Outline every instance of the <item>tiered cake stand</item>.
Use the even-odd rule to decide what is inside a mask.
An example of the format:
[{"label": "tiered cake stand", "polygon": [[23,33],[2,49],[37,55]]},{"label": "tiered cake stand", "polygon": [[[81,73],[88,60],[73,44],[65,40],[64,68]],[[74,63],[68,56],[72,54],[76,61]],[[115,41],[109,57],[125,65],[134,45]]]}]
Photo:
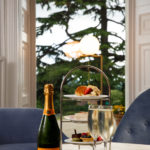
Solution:
[{"label": "tiered cake stand", "polygon": [[[110,97],[111,93],[110,84],[108,78],[104,72],[100,69],[94,66],[88,65],[80,65],[82,66],[78,66],[70,70],[65,76],[62,81],[60,88],[60,134],[61,138],[60,136],[61,141],[60,146],[61,146],[60,149],[62,150],[62,123],[65,122],[66,122],[66,120],[63,120],[63,116],[62,115],[63,111],[63,107],[62,105],[63,101],[69,100],[80,101],[100,101],[100,102],[108,100],[110,104]],[[69,75],[71,75],[73,71],[74,71],[78,69],[88,69],[88,70],[90,69],[95,71],[101,74],[105,79],[107,83],[108,91],[108,95],[104,95],[102,94],[98,96],[77,96],[74,94],[68,94],[64,95],[63,92],[63,87]],[[65,140],[65,143],[73,144],[75,145],[79,145],[79,149],[80,149],[80,145],[88,145],[86,144],[93,146],[93,143],[91,142],[75,142],[70,139],[66,139],[68,140]],[[75,122],[80,122],[81,124],[82,120],[71,120],[71,119],[67,121],[68,123],[68,121]],[[103,143],[101,142],[101,141],[97,143],[99,144]],[[83,122],[85,122],[84,120]]]}]

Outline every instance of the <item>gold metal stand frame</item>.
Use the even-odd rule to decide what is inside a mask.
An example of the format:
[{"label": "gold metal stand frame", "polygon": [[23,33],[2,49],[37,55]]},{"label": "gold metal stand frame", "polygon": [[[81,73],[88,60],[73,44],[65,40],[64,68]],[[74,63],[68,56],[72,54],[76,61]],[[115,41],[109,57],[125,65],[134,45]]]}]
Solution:
[{"label": "gold metal stand frame", "polygon": [[108,78],[104,72],[100,69],[94,66],[88,65],[80,65],[82,66],[78,66],[72,69],[66,74],[61,83],[60,90],[60,150],[62,150],[62,121],[63,123],[62,116],[63,112],[62,105],[64,97],[63,92],[63,88],[65,81],[66,83],[67,78],[74,70],[86,68],[95,70],[100,73],[102,74],[106,81],[107,82],[108,92],[107,98],[101,98],[101,101],[105,100],[104,99],[109,101],[110,104],[110,101],[111,91],[110,84]]},{"label": "gold metal stand frame", "polygon": [[[83,57],[89,57],[100,58],[100,68],[103,72],[103,56],[102,55],[98,55],[94,54],[95,55],[82,55],[79,57],[77,58],[79,59]],[[100,77],[100,88],[102,94],[103,92],[103,75],[101,72]]]}]

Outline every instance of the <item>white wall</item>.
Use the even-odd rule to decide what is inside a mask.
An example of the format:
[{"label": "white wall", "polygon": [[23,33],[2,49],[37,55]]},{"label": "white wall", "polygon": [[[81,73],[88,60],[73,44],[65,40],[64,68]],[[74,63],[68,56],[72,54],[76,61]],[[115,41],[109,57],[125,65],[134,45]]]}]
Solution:
[{"label": "white wall", "polygon": [[126,29],[127,33],[126,44],[126,106],[128,107],[140,93],[149,88],[150,88],[150,37],[150,1],[148,0],[126,0]]},{"label": "white wall", "polygon": [[36,67],[35,60],[35,1],[25,0],[0,0],[0,107],[35,107],[36,101],[36,85],[35,65]]}]

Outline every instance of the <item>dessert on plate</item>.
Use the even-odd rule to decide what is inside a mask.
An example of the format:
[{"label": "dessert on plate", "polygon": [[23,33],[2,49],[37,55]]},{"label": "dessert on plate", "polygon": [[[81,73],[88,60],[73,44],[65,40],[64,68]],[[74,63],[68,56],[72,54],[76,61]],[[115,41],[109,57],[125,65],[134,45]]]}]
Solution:
[{"label": "dessert on plate", "polygon": [[88,133],[83,133],[81,134],[81,138],[79,138],[83,141],[81,142],[92,142],[93,140],[93,139],[90,134],[91,133],[86,132]]},{"label": "dessert on plate", "polygon": [[87,86],[81,85],[82,86],[78,86],[75,91],[75,95],[79,96],[83,96],[84,94],[85,89],[86,91]]},{"label": "dessert on plate", "polygon": [[[72,141],[79,142],[93,142],[93,138],[90,134],[89,132],[78,133],[78,135],[75,129],[74,132],[75,130],[75,134],[72,134]],[[97,139],[97,141],[102,141],[102,137],[101,139],[100,135]]]},{"label": "dessert on plate", "polygon": [[99,88],[93,85],[84,86],[86,85],[80,85],[82,86],[78,86],[75,91],[75,95],[80,96],[99,96],[101,94],[101,90],[99,89],[97,89]]},{"label": "dessert on plate", "polygon": [[[93,137],[89,134],[91,133],[87,132],[85,133],[81,133],[81,138],[79,138],[83,141],[81,142],[93,142]],[[98,135],[97,141],[102,141],[102,138],[99,136]]]},{"label": "dessert on plate", "polygon": [[72,141],[78,142],[81,141],[80,136],[81,138],[81,133],[77,133],[75,129],[74,132],[76,133],[72,134]]}]

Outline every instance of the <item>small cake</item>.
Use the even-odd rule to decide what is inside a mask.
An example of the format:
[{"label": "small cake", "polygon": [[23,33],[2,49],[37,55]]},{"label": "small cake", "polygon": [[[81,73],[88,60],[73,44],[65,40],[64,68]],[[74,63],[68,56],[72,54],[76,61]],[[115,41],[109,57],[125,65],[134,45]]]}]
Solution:
[{"label": "small cake", "polygon": [[90,138],[79,138],[83,141],[81,142],[93,142],[93,138],[92,137]]},{"label": "small cake", "polygon": [[89,133],[87,132],[88,133],[83,133],[81,134],[81,138],[79,138],[83,141],[81,142],[92,142],[93,140],[93,139]]},{"label": "small cake", "polygon": [[81,141],[80,136],[81,138],[81,133],[78,133],[78,135],[75,129],[74,132],[75,130],[75,134],[72,134],[72,141],[79,142],[77,141]]},{"label": "small cake", "polygon": [[[72,134],[72,141],[79,142],[93,142],[93,138],[90,134],[89,132],[79,133],[77,134],[76,130],[74,130],[75,132],[75,134]],[[97,139],[97,141],[102,141],[103,139],[99,136]]]},{"label": "small cake", "polygon": [[[83,141],[81,142],[93,142],[93,138],[90,134],[89,132],[85,133],[81,133],[81,138],[79,138]],[[97,139],[97,141],[102,141],[102,139],[100,135]]]}]

